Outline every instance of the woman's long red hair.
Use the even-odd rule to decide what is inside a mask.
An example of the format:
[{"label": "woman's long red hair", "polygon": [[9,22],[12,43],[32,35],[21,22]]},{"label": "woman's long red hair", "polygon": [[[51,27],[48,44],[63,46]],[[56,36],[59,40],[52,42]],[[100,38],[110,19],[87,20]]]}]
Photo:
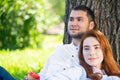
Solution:
[{"label": "woman's long red hair", "polygon": [[93,73],[93,71],[92,67],[87,64],[84,59],[83,54],[83,44],[84,40],[88,37],[95,37],[98,41],[100,44],[103,54],[104,59],[103,60],[102,64],[102,68],[109,77],[110,75],[119,76],[120,78],[120,71],[119,67],[114,58],[113,55],[112,49],[110,44],[108,40],[103,33],[98,30],[91,30],[86,33],[85,34],[81,40],[80,47],[79,56],[80,64],[85,68],[87,75],[87,77],[91,78],[93,80],[100,80],[100,77],[95,73]]}]

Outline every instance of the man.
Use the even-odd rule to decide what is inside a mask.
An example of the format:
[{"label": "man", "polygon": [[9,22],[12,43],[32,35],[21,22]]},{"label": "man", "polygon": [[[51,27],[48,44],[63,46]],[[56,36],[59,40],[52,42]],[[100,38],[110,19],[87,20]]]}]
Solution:
[{"label": "man", "polygon": [[51,56],[49,57],[47,62],[44,67],[40,72],[39,74],[41,79],[42,80],[46,80],[50,78],[55,74],[60,73],[64,74],[64,71],[66,75],[67,70],[68,70],[76,66],[79,66],[78,53],[79,48],[80,40],[83,34],[87,31],[92,29],[96,29],[95,24],[94,17],[94,13],[87,7],[83,5],[79,5],[72,9],[72,10],[69,17],[68,27],[68,31],[70,35],[72,38],[72,42],[71,44],[67,44],[56,47],[56,48]]}]

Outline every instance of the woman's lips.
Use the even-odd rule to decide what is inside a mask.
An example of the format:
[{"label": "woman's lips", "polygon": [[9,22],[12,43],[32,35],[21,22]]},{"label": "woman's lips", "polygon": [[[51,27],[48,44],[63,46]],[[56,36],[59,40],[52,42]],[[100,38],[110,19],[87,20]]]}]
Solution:
[{"label": "woman's lips", "polygon": [[88,60],[96,60],[98,58],[88,58]]}]

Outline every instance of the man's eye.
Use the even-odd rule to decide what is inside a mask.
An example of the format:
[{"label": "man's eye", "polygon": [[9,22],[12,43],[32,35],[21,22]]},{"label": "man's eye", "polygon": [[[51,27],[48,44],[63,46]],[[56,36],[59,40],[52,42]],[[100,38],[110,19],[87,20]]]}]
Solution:
[{"label": "man's eye", "polygon": [[73,18],[69,18],[69,21],[73,21]]},{"label": "man's eye", "polygon": [[81,21],[81,19],[79,18],[76,20]]}]

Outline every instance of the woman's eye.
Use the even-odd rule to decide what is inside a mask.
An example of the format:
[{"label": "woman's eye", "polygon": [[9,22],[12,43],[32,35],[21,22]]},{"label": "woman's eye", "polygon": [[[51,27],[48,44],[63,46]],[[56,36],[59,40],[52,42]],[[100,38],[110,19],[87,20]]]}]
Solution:
[{"label": "woman's eye", "polygon": [[84,50],[89,50],[89,48],[88,47],[84,47]]},{"label": "woman's eye", "polygon": [[96,46],[95,49],[100,49],[100,47],[98,46]]}]

